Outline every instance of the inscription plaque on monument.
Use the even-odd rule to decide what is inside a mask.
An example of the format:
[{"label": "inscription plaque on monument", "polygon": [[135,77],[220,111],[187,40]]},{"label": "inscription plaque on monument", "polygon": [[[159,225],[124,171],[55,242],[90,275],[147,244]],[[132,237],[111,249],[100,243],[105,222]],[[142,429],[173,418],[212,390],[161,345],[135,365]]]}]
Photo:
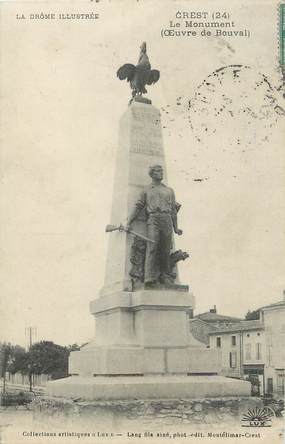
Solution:
[{"label": "inscription plaque on monument", "polygon": [[163,156],[159,142],[159,140],[151,140],[147,142],[145,138],[144,138],[142,134],[141,137],[137,136],[132,138],[132,145],[131,152],[135,153],[151,155],[152,156]]}]

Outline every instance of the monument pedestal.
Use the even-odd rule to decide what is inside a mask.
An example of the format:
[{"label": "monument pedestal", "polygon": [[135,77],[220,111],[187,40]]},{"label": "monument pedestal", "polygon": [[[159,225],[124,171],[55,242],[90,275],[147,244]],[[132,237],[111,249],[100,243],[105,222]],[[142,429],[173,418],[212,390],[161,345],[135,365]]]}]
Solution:
[{"label": "monument pedestal", "polygon": [[112,375],[187,374],[190,370],[188,360],[190,341],[189,320],[189,310],[193,308],[194,298],[189,293],[172,290],[165,291],[157,290],[142,290],[135,292],[118,292],[107,296],[103,296],[91,302],[90,311],[95,316],[96,334],[96,339],[78,352],[71,353],[69,370],[70,374],[95,376]]},{"label": "monument pedestal", "polygon": [[[119,292],[91,301],[90,310],[95,317],[96,333],[95,340],[86,346],[80,351],[71,353],[69,370],[70,374],[96,376],[105,375],[117,375],[182,374],[187,375],[190,371],[190,357],[189,348],[191,344],[189,325],[189,313],[194,304],[193,294],[178,291],[143,290],[135,292]],[[212,372],[217,374],[217,368],[213,368]]]},{"label": "monument pedestal", "polygon": [[95,317],[96,329],[95,340],[79,350],[71,353],[69,364],[69,378],[48,383],[48,394],[52,396],[79,397],[90,399],[136,399],[189,397],[246,396],[250,395],[250,384],[244,381],[240,381],[218,376],[221,369],[220,355],[218,351],[206,348],[193,338],[189,329],[189,312],[194,308],[194,297],[191,293],[175,290],[143,290],[135,292],[120,291],[90,302],[90,310]]}]

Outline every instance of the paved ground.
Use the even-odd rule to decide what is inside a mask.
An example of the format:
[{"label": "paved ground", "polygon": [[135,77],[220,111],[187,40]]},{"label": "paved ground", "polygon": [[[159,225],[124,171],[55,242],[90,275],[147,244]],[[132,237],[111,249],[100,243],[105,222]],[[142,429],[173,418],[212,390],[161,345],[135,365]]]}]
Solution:
[{"label": "paved ground", "polygon": [[23,434],[26,430],[30,430],[33,424],[33,413],[24,407],[0,407],[0,443],[21,443],[23,439]]},{"label": "paved ground", "polygon": [[[0,406],[0,443],[11,442],[21,442],[23,437],[23,432],[30,429],[33,423],[33,412],[29,410],[26,406]],[[18,384],[14,384],[6,383],[6,391],[10,393],[16,393],[20,391],[29,392],[29,386]],[[38,394],[43,392],[42,388],[35,387],[35,393]],[[3,389],[3,381],[0,381],[0,394]]]}]

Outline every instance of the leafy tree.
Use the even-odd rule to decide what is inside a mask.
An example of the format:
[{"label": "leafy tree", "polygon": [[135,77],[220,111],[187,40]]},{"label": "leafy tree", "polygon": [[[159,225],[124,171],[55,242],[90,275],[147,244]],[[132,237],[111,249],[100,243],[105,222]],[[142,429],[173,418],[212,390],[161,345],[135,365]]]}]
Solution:
[{"label": "leafy tree", "polygon": [[70,352],[80,350],[80,346],[78,344],[74,344],[66,346],[61,346],[49,341],[42,341],[33,344],[28,352],[22,347],[18,345],[12,345],[9,343],[0,343],[0,377],[3,377],[7,371],[13,374],[20,372],[23,374],[49,374],[52,379],[58,379],[67,376],[68,370],[68,357]]},{"label": "leafy tree", "polygon": [[249,309],[245,317],[246,320],[258,320],[260,317],[260,309],[258,309],[251,311]]},{"label": "leafy tree", "polygon": [[21,347],[17,345],[14,346],[9,343],[0,343],[0,377],[3,378],[3,391],[5,394],[6,388],[6,373],[8,372],[15,373],[22,367],[22,363],[19,362],[19,357],[23,358],[26,354],[25,350]]},{"label": "leafy tree", "polygon": [[33,374],[49,374],[52,379],[56,379],[61,378],[67,376],[68,366],[68,361],[69,351],[68,347],[64,347],[56,344],[51,341],[41,341],[32,345],[28,353],[28,358],[27,360],[29,367]]},{"label": "leafy tree", "polygon": [[14,374],[18,372],[20,372],[24,374],[27,373],[27,363],[28,355],[25,349],[18,345],[14,345],[16,346],[12,346],[12,350],[9,363],[7,369],[10,373]]},{"label": "leafy tree", "polygon": [[0,343],[0,376],[4,377],[4,372],[9,372],[13,374],[19,371],[26,374],[26,369],[27,353],[24,348],[18,345],[13,345],[9,343]]},{"label": "leafy tree", "polygon": [[8,365],[12,352],[12,347],[10,343],[1,343],[0,346],[0,377],[4,377],[7,370]]}]

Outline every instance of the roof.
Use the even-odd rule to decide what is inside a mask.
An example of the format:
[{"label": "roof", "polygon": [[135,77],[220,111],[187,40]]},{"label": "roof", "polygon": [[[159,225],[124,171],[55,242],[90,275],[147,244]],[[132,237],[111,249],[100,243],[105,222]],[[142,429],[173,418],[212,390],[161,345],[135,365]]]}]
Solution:
[{"label": "roof", "polygon": [[195,339],[207,345],[209,344],[209,338],[208,333],[214,331],[218,328],[215,324],[210,322],[206,322],[198,318],[193,318],[188,320],[190,321],[189,326],[190,330]]},{"label": "roof", "polygon": [[242,319],[229,316],[220,315],[216,313],[210,312],[206,312],[204,313],[199,314],[195,316],[194,315],[194,319],[199,319],[206,322],[230,322],[238,322]]},{"label": "roof", "polygon": [[260,310],[273,308],[276,307],[281,306],[285,306],[285,302],[284,300],[280,300],[282,301],[279,301],[275,303],[270,304],[266,306],[260,308]]},{"label": "roof", "polygon": [[258,320],[252,320],[246,321],[248,320],[243,320],[238,323],[233,323],[219,327],[214,331],[213,332],[209,332],[210,336],[212,334],[222,333],[237,332],[252,330],[264,329],[264,327],[263,323]]}]

